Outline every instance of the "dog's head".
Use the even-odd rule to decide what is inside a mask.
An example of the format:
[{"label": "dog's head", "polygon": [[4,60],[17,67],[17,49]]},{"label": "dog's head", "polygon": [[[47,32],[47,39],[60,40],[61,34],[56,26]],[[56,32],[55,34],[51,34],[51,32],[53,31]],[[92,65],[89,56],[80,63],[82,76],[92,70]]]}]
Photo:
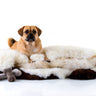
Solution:
[{"label": "dog's head", "polygon": [[19,35],[22,36],[23,40],[26,40],[28,42],[32,42],[37,40],[41,34],[42,33],[41,29],[40,29],[36,26],[24,26],[18,30]]}]

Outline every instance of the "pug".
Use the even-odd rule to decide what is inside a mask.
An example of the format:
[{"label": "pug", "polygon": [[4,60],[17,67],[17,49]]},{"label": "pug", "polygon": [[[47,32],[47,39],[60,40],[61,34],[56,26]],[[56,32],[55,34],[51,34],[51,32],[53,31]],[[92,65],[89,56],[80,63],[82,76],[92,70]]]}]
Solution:
[{"label": "pug", "polygon": [[40,53],[44,53],[45,57],[45,60],[49,62],[51,61],[47,58],[47,57],[45,53],[43,52],[42,47],[41,41],[39,37],[40,36],[42,32],[41,29],[36,26],[24,26],[18,30],[18,33],[21,37],[22,38],[18,41],[14,40],[13,38],[9,38],[8,40],[8,44],[11,49],[16,50],[26,55],[30,58],[31,55],[33,54]]}]

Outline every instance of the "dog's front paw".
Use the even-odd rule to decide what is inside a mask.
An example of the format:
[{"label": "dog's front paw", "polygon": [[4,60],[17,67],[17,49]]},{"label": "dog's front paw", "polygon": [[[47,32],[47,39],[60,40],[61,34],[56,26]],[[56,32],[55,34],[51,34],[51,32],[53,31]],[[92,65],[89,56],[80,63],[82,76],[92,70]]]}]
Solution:
[{"label": "dog's front paw", "polygon": [[46,62],[50,63],[51,61],[50,60],[46,60]]},{"label": "dog's front paw", "polygon": [[11,76],[7,76],[9,77],[7,78],[9,82],[14,82],[16,79],[15,75],[9,75]]},{"label": "dog's front paw", "polygon": [[47,58],[45,58],[45,61],[49,63],[52,62]]}]

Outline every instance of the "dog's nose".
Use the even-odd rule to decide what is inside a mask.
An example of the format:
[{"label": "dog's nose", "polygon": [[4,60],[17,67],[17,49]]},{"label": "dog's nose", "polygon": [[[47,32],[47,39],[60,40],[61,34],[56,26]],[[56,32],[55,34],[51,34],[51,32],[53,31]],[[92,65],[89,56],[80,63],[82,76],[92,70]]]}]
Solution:
[{"label": "dog's nose", "polygon": [[31,41],[29,42],[34,41],[35,41],[35,38],[33,34],[29,34],[26,40],[27,41]]},{"label": "dog's nose", "polygon": [[29,34],[29,38],[34,38],[34,35],[33,34]]}]

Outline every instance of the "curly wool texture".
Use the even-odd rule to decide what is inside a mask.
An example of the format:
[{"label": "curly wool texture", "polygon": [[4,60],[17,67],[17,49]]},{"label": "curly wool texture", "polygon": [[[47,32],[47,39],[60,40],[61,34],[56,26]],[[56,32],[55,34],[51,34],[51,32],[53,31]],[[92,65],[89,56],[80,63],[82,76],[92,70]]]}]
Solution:
[{"label": "curly wool texture", "polygon": [[[71,69],[71,70],[83,68],[86,69],[90,68],[94,68],[96,64],[96,51],[89,49],[81,48],[77,47],[65,46],[50,46],[52,47],[48,47],[44,48],[44,51],[49,59],[51,60],[51,61],[50,65],[48,62],[48,66],[50,66],[52,68],[58,68]],[[40,57],[40,54],[35,54],[35,55],[35,60],[33,57],[32,59],[33,56],[34,57],[34,55],[31,56],[31,58],[32,60],[36,61],[35,63],[35,65],[37,61],[38,64],[40,60],[39,68],[40,67],[41,69],[41,65],[42,67],[44,62],[43,60],[44,56],[42,56],[42,53]],[[39,56],[39,60],[36,59],[36,58],[38,58]],[[40,59],[41,56],[42,58]],[[46,67],[47,69],[47,66]]]},{"label": "curly wool texture", "polygon": [[[49,59],[51,60],[51,63],[46,62],[42,59],[45,57],[41,55],[43,54],[36,54],[31,56],[31,59],[36,62],[29,64],[25,65],[27,66],[23,65],[22,68],[22,70],[27,73],[31,75],[35,75],[46,78],[52,74],[58,77],[59,78],[63,79],[67,76],[71,74],[72,72],[73,71],[77,69],[90,69],[94,71],[96,71],[96,51],[89,49],[80,48],[76,47],[67,46],[63,47],[65,46],[54,46],[50,47],[44,48],[44,51]],[[38,58],[40,59],[35,59]]]},{"label": "curly wool texture", "polygon": [[28,63],[28,57],[20,53],[20,52],[9,49],[4,49],[6,50],[0,50],[0,71],[2,71],[7,68],[14,67],[15,64],[18,63],[16,64],[21,64]]},{"label": "curly wool texture", "polygon": [[31,55],[30,59],[32,59],[34,61],[44,61],[44,55],[42,54],[33,54],[35,55]]},{"label": "curly wool texture", "polygon": [[60,79],[64,79],[66,77],[71,74],[72,71],[70,70],[64,69],[66,70],[59,68],[54,68],[48,69],[50,68],[42,69],[31,69],[33,70],[21,68],[21,71],[22,69],[25,73],[29,73],[31,75],[36,75],[42,78],[42,77],[45,78],[46,78],[52,74],[55,76],[56,76]]},{"label": "curly wool texture", "polygon": [[45,52],[48,58],[52,61],[56,59],[57,58],[63,57],[67,58],[71,58],[84,59],[89,58],[95,55],[96,55],[96,51],[94,50],[83,48],[76,47],[72,46],[50,46],[52,47],[47,47],[43,49]]},{"label": "curly wool texture", "polygon": [[20,67],[20,69],[29,74],[34,75],[35,75],[46,78],[46,77],[51,75],[52,74],[53,74],[58,77],[60,78],[64,78],[69,75],[71,74],[71,72],[77,69],[90,69],[96,71],[96,51],[89,49],[75,47],[67,46],[50,46],[52,47],[48,47],[44,48],[44,51],[49,59],[52,61],[49,63],[45,61],[44,60],[44,55],[42,54],[33,54],[30,58],[35,62],[29,63],[28,64],[28,60],[27,56],[24,55],[19,52],[12,50],[8,49],[10,50],[0,50],[0,71],[2,71],[6,68],[13,67],[15,67],[15,64],[18,63]]}]

